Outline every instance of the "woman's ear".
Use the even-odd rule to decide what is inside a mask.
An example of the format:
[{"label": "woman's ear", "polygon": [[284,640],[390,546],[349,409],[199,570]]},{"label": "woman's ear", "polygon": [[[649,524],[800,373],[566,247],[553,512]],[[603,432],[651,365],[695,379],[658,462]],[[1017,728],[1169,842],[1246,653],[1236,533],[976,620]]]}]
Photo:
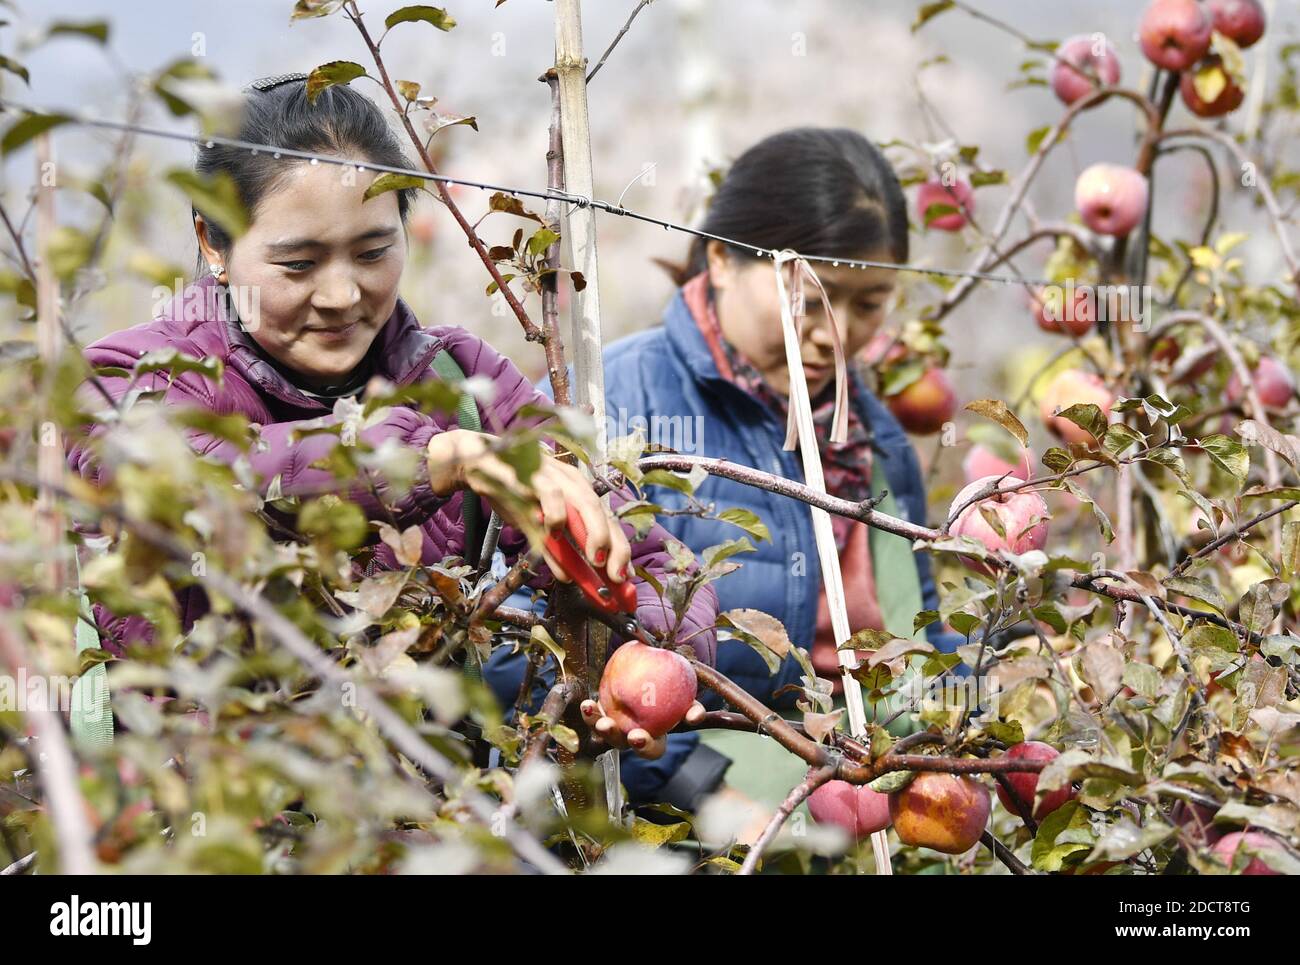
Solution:
[{"label": "woman's ear", "polygon": [[212,245],[208,233],[208,226],[202,215],[196,212],[193,217],[195,230],[201,255],[206,263],[210,266],[220,265],[224,268],[224,260],[222,256]]},{"label": "woman's ear", "polygon": [[708,240],[705,247],[706,261],[711,283],[715,291],[725,290],[733,279],[736,268],[735,261],[730,255],[724,243],[716,240]]}]

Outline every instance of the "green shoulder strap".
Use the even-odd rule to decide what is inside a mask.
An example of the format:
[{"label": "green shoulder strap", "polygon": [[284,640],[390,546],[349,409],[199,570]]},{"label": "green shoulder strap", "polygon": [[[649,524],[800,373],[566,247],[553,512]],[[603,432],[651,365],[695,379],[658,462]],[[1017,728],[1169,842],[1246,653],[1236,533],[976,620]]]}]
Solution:
[{"label": "green shoulder strap", "polygon": [[[922,608],[922,593],[915,559],[909,539],[874,528],[869,529],[869,544],[871,561],[883,623],[889,632],[902,639],[924,639],[924,629],[913,630],[913,618]],[[900,515],[893,493],[886,492],[877,505],[880,512],[895,516]],[[909,715],[903,715],[889,730],[897,736],[903,736],[916,728]],[[872,472],[871,489],[873,497],[879,498],[884,490],[884,473]],[[924,658],[918,655],[911,658],[906,676],[917,674]],[[882,708],[886,717],[894,712],[899,702],[891,699],[888,709]],[[905,693],[910,688],[899,688]]]},{"label": "green shoulder strap", "polygon": [[[113,720],[106,666],[100,662],[79,676],[73,685],[70,719],[71,732],[76,745],[83,748],[108,746],[113,742]],[[75,629],[76,649],[77,654],[101,647],[101,641],[92,624],[93,612],[89,599],[82,585],[78,558],[74,549],[74,562],[77,570],[79,611]]]},{"label": "green shoulder strap", "polygon": [[[477,565],[477,557],[481,547],[481,513],[479,499],[462,497],[462,510],[465,532],[465,556],[468,563]],[[461,383],[465,378],[464,372],[448,351],[439,351],[432,361],[432,368],[445,383]],[[469,393],[461,392],[457,412],[457,418],[460,428],[477,432],[482,430],[476,403]]]}]

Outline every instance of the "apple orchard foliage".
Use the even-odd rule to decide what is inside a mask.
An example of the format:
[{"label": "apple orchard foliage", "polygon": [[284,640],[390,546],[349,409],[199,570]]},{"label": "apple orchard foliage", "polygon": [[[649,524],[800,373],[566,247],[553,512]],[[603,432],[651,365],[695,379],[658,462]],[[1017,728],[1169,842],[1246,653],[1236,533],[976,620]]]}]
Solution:
[{"label": "apple orchard foliage", "polygon": [[[1049,761],[1039,777],[889,773],[866,790],[835,780],[812,794],[817,834],[787,827],[764,857],[771,868],[849,872],[869,865],[866,834],[884,824],[887,792],[895,870],[1006,871],[978,841],[985,828],[1035,872],[1222,873],[1247,828],[1237,867],[1300,869],[1300,699],[1300,517],[1290,508],[1187,560],[1262,512],[1300,498],[1296,397],[1275,387],[1300,360],[1295,278],[1261,278],[1238,255],[1243,236],[1214,212],[1201,237],[1140,236],[1150,178],[1173,177],[1175,145],[1149,131],[1145,163],[1123,143],[1079,185],[1079,211],[1041,212],[1052,251],[1027,274],[1065,286],[1151,284],[1160,320],[1185,318],[1157,334],[1092,306],[1085,324],[1043,324],[1044,294],[1028,291],[1022,321],[1026,331],[1052,330],[1063,351],[1018,398],[974,401],[960,418],[972,465],[1010,467],[1023,459],[1028,427],[1052,444],[1002,486],[1032,508],[1022,514],[957,498],[947,527],[950,488],[934,487],[930,534],[915,549],[935,555],[941,607],[915,615],[917,629],[940,620],[968,639],[954,656],[874,630],[855,634],[859,679],[873,703],[896,694],[910,666],[933,678],[965,662],[998,700],[923,706],[907,753],[995,761],[1005,753]],[[74,598],[44,586],[48,558],[32,485],[44,425],[72,434],[93,415],[80,411],[73,389],[89,375],[74,348],[45,365],[25,338],[4,345],[0,384],[4,487],[0,491],[0,587],[5,625],[46,673],[70,676],[107,661],[121,731],[110,752],[77,759],[100,862],[123,871],[368,872],[518,868],[496,818],[546,841],[568,864],[733,873],[745,856],[723,806],[611,822],[585,735],[559,715],[525,715],[513,724],[477,677],[460,671],[500,647],[523,648],[535,662],[564,651],[556,622],[529,629],[475,609],[491,583],[457,558],[422,567],[410,539],[333,496],[259,498],[243,464],[221,467],[193,457],[183,433],[193,427],[250,446],[258,433],[239,418],[163,410],[141,391],[109,421],[101,452],[114,480],[97,492],[70,478],[58,505],[67,519],[100,528],[103,552],[82,574],[89,594],[119,613],[148,615],[163,645],[115,660],[103,651],[73,654]],[[1033,42],[1011,86],[1054,91],[1069,110],[1127,111],[1194,135],[1201,121],[1178,112],[1177,90],[1196,113],[1250,79],[1234,40],[1251,43],[1249,22],[1212,33],[1176,0],[1094,42]],[[910,286],[876,358],[880,394],[915,414],[922,432],[945,431],[958,405],[946,376],[948,320],[961,320],[965,283],[933,276]],[[915,230],[958,232],[973,252],[1016,246],[1015,233],[989,241],[995,218],[1020,176],[988,167],[976,145],[908,145],[889,145],[904,184],[920,185]],[[182,637],[169,592],[218,571],[264,599],[459,769],[456,780],[434,781],[380,732],[375,716],[304,668],[269,627],[217,592],[213,612]],[[57,846],[19,711],[0,709],[2,865],[36,850],[41,870],[55,870]],[[1286,205],[1297,201],[1300,174],[1283,163],[1298,114],[1295,47],[1279,47],[1272,66],[1280,78],[1249,151]],[[849,748],[822,681],[772,618],[750,611],[727,614],[721,624],[771,663],[791,651],[804,663],[803,725],[811,740]],[[703,582],[743,570],[745,550],[768,535],[761,519],[695,503],[738,527],[736,539],[701,551],[702,570],[688,577],[686,548],[662,591],[679,611]],[[480,229],[499,261],[516,263],[525,299],[539,292],[549,234],[524,240],[506,220],[525,211],[502,198]],[[623,509],[638,528],[654,520],[656,486],[693,492],[705,477],[639,469],[640,439],[614,440],[610,460],[643,497]],[[63,226],[50,253],[69,312],[101,253],[93,228]],[[338,446],[329,466],[342,481],[370,468],[409,480],[417,453]],[[206,75],[208,66],[179,60],[154,78],[154,95],[180,116],[195,112],[168,83]],[[1145,116],[1135,84],[1142,53],[1127,37],[1171,63]],[[501,452],[525,479],[535,463],[537,431],[506,435]],[[19,316],[33,316],[33,278],[5,268],[0,283]],[[4,136],[7,163],[30,164],[31,122],[18,121]],[[360,575],[377,539],[390,545],[405,569],[368,578]],[[563,412],[544,432],[578,451],[585,441],[584,420]],[[895,752],[895,738],[875,724],[855,751],[859,764]],[[457,394],[435,384],[401,397],[405,403],[452,410]],[[1070,135],[1069,127],[1026,134],[1030,165]],[[380,392],[326,431],[339,432],[398,398]],[[1235,159],[1208,140],[1204,158],[1226,182],[1238,177]],[[180,175],[169,180],[221,210],[231,196]],[[388,42],[417,42],[413,31],[454,27],[411,15]],[[296,18],[346,13],[336,0],[299,0]],[[920,4],[917,30],[936,15],[965,16],[954,3]],[[996,652],[979,641],[1016,624],[1028,632]],[[1078,66],[1132,93],[1100,98]],[[501,806],[487,825],[470,814],[474,792]],[[1078,585],[1102,570],[1092,590],[1118,586],[1141,594],[1128,603]],[[173,283],[162,257],[136,259],[137,271]],[[127,195],[126,203],[178,203],[149,187]],[[519,767],[524,750],[547,753],[562,764]],[[1253,374],[1264,411],[1255,411],[1237,363]],[[433,103],[412,84],[401,90],[417,114]],[[205,367],[202,359],[157,358],[160,368]],[[122,218],[106,227],[128,245],[135,225]],[[568,815],[561,817],[549,789],[558,778]],[[87,189],[111,190],[113,166]]]}]

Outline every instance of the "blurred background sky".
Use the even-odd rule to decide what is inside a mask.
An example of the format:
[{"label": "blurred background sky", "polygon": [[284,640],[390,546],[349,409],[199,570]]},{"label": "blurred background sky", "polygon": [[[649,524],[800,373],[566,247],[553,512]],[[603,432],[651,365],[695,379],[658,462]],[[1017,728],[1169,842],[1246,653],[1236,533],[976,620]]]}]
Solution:
[{"label": "blurred background sky", "polygon": [[[918,108],[917,66],[941,53],[950,59],[923,72],[920,85],[962,143],[981,145],[980,161],[1014,174],[1025,164],[1027,132],[1057,120],[1063,108],[1047,87],[1006,90],[1022,60],[1034,57],[1016,38],[954,10],[911,34],[919,0],[656,0],[639,17],[589,88],[597,196],[613,201],[648,164],[654,178],[630,186],[623,199],[627,207],[679,222],[697,216],[708,172],[768,133],[802,124],[852,127],[878,141],[938,139]],[[310,69],[332,59],[371,63],[354,27],[341,15],[290,24],[291,0],[45,0],[22,3],[3,32],[4,52],[51,20],[110,20],[112,57],[80,38],[56,38],[21,58],[31,71],[31,90],[5,77],[3,94],[49,108],[67,106],[121,119],[126,103],[122,65],[139,74],[155,70],[202,44],[205,61],[233,88],[268,74]],[[553,61],[553,5],[545,0],[445,0],[460,25],[446,35],[419,23],[396,28],[383,47],[392,77],[419,81],[444,110],[477,116],[479,129],[444,129],[443,173],[544,188],[549,95],[538,77]],[[167,168],[189,163],[193,151],[185,144],[145,139],[136,146],[131,203],[119,214],[139,235],[115,240],[105,264],[106,283],[77,315],[86,337],[149,319],[151,287],[125,267],[139,245],[192,273],[196,248],[186,199],[158,180]],[[423,200],[433,214],[436,238],[408,268],[402,292],[425,324],[454,323],[479,332],[533,374],[541,373],[541,351],[522,342],[515,319],[493,309],[483,293],[487,275],[444,210]],[[611,216],[598,216],[602,309],[607,339],[655,324],[674,289],[651,257],[684,258],[690,237]],[[1033,325],[1020,288],[984,289],[946,321],[954,374],[964,400],[1001,393],[1001,363],[1010,348],[1060,345]],[[1119,50],[1126,83],[1145,89],[1149,69],[1136,44],[1139,0],[977,0],[977,8],[1043,40],[1102,30]],[[1039,177],[1030,196],[1045,221],[1069,215],[1077,171],[1098,160],[1132,163],[1137,118],[1130,106],[1117,100],[1085,115]],[[1208,179],[1198,158],[1185,152],[1160,162],[1155,232],[1195,237],[1204,218]],[[1252,233],[1244,253],[1255,277],[1276,277],[1279,255],[1270,231],[1230,172],[1225,177],[1225,221]],[[56,154],[64,170],[91,175],[107,160],[114,135],[65,129],[56,132]],[[593,64],[635,7],[635,0],[586,0],[583,27],[587,55]],[[1270,86],[1277,78],[1276,50],[1300,38],[1300,2],[1275,0],[1269,32],[1246,56],[1251,72],[1258,70],[1257,50],[1267,51]],[[971,259],[959,237],[922,231],[912,239],[914,261],[964,267]],[[27,150],[5,165],[5,197],[12,205],[29,183],[31,153]],[[73,222],[94,215],[94,202],[60,192],[60,218]],[[978,191],[976,213],[991,224],[1008,191],[992,186]],[[488,243],[504,243],[520,222],[496,215],[483,229]],[[372,26],[400,5],[399,0],[362,0]],[[486,193],[459,193],[471,221],[486,209]],[[925,281],[907,277],[914,306],[936,297]],[[159,108],[147,121],[193,131],[193,120],[171,118]],[[1027,274],[1039,270],[1048,250],[1041,246],[1018,262]],[[378,100],[379,88],[364,79],[353,83]],[[1230,130],[1245,123],[1241,110],[1225,120]],[[1174,105],[1175,125],[1189,119],[1185,107]]]}]

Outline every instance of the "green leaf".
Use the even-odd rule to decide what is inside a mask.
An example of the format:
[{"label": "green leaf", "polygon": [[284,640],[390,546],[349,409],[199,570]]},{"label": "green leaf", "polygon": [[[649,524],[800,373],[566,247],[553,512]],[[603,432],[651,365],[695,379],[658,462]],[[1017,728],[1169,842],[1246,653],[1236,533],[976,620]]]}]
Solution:
[{"label": "green leaf", "polygon": [[1052,125],[1046,125],[1035,129],[1027,136],[1025,144],[1027,153],[1033,155],[1039,151],[1043,144],[1045,138],[1050,134],[1053,129]]},{"label": "green leaf", "polygon": [[369,200],[379,195],[391,191],[422,187],[424,179],[411,175],[391,173],[384,173],[377,177],[364,192],[363,201]]},{"label": "green leaf", "polygon": [[455,27],[457,22],[445,10],[428,5],[411,5],[392,12],[385,20],[385,26],[390,29],[399,23],[408,22],[426,22],[443,31],[449,31]]},{"label": "green leaf", "polygon": [[1249,471],[1250,463],[1249,454],[1245,447],[1222,434],[1214,434],[1199,440],[1199,444],[1207,453],[1213,462],[1240,482],[1244,481]]},{"label": "green leaf", "polygon": [[1198,621],[1183,636],[1183,644],[1195,655],[1208,657],[1217,670],[1230,662],[1230,656],[1238,654],[1240,644],[1236,635],[1226,628],[1204,621]]},{"label": "green leaf", "polygon": [[882,395],[889,396],[895,395],[920,378],[926,372],[926,363],[919,359],[911,359],[901,364],[892,366],[885,371],[882,378],[881,391]]},{"label": "green leaf", "polygon": [[983,187],[983,186],[1008,183],[1008,177],[1005,171],[1000,170],[984,171],[975,170],[970,173],[970,182],[973,188]]},{"label": "green leaf", "polygon": [[1225,599],[1217,588],[1207,581],[1188,577],[1169,577],[1162,582],[1171,591],[1206,603],[1221,613],[1227,613],[1227,604]]},{"label": "green leaf", "polygon": [[549,725],[548,732],[558,745],[573,754],[577,754],[580,744],[578,733],[566,725],[557,722]]},{"label": "green leaf", "polygon": [[316,539],[332,550],[352,550],[362,545],[369,535],[369,524],[360,507],[333,496],[325,496],[303,504],[298,516],[298,527],[301,532]]},{"label": "green leaf", "polygon": [[1023,447],[1028,444],[1028,433],[1022,422],[1009,409],[1003,401],[994,399],[980,399],[967,404],[964,408],[968,410],[991,420],[1002,426],[1018,440]]},{"label": "green leaf", "polygon": [[539,645],[549,652],[556,662],[562,679],[567,678],[567,671],[565,665],[565,651],[554,639],[542,624],[537,623],[530,630],[530,640],[534,643]]},{"label": "green leaf", "polygon": [[89,235],[73,227],[64,225],[57,228],[52,233],[48,243],[50,264],[56,276],[64,280],[69,279],[81,268],[89,262],[93,252],[93,241]]},{"label": "green leaf", "polygon": [[887,772],[865,785],[877,793],[890,794],[900,791],[915,779],[915,772],[900,770]]},{"label": "green leaf", "polygon": [[1293,520],[1283,524],[1282,531],[1281,566],[1283,575],[1295,583],[1300,576],[1300,521]]},{"label": "green leaf", "polygon": [[109,24],[105,21],[94,21],[78,22],[60,21],[53,24],[47,29],[47,36],[53,36],[62,34],[83,35],[102,44],[107,43],[109,32]]},{"label": "green leaf", "polygon": [[716,515],[718,519],[739,527],[759,541],[770,541],[771,537],[769,529],[756,514],[749,510],[741,508],[730,508]]},{"label": "green leaf", "polygon": [[1260,651],[1263,656],[1276,658],[1287,664],[1295,664],[1300,658],[1300,638],[1290,634],[1274,634],[1263,637],[1260,646]]},{"label": "green leaf", "polygon": [[1264,486],[1255,486],[1241,494],[1243,499],[1300,500],[1300,487],[1278,487],[1272,488]]},{"label": "green leaf", "polygon": [[931,19],[955,6],[954,0],[934,0],[934,2],[927,2],[921,6],[911,27],[911,32],[915,33]]},{"label": "green leaf", "polygon": [[913,625],[914,633],[918,632],[925,627],[935,622],[941,617],[937,610],[924,610],[917,613],[914,618]]},{"label": "green leaf", "polygon": [[743,536],[737,539],[731,540],[705,548],[701,555],[702,560],[706,567],[710,567],[739,553],[754,552],[755,548],[749,541],[747,537]]},{"label": "green leaf", "polygon": [[1038,833],[1033,842],[1031,862],[1036,871],[1059,872],[1069,857],[1077,853],[1090,851],[1093,845],[1093,835],[1087,809],[1076,800],[1070,800],[1047,816],[1039,825]]},{"label": "green leaf", "polygon": [[355,79],[366,75],[366,71],[360,64],[349,61],[332,61],[317,67],[310,72],[306,84],[306,92],[309,103],[314,103],[319,94],[329,87],[339,84],[346,84]]},{"label": "green leaf", "polygon": [[970,633],[980,625],[981,621],[978,617],[963,611],[958,611],[951,614],[948,620],[949,625],[955,630],[965,636],[969,637]]},{"label": "green leaf", "polygon": [[1075,403],[1060,411],[1058,415],[1083,429],[1096,439],[1104,438],[1108,425],[1106,417],[1097,404],[1089,403]]},{"label": "green leaf", "polygon": [[1157,449],[1142,456],[1142,461],[1150,462],[1161,466],[1174,473],[1185,487],[1188,483],[1188,475],[1185,463],[1177,453],[1168,449]]},{"label": "green leaf", "polygon": [[1158,671],[1152,665],[1134,662],[1129,662],[1125,668],[1123,676],[1123,683],[1139,694],[1149,699],[1154,699],[1159,689],[1161,677]]},{"label": "green leaf", "polygon": [[30,76],[28,70],[21,64],[6,56],[0,55],[0,68],[21,77],[30,87]]},{"label": "green leaf", "polygon": [[70,121],[70,117],[60,114],[45,114],[29,113],[14,123],[0,139],[0,153],[8,154],[44,132]]},{"label": "green leaf", "polygon": [[928,227],[938,220],[953,214],[962,214],[962,210],[958,207],[947,203],[936,202],[928,205],[925,210],[923,218],[924,224]]},{"label": "green leaf", "polygon": [[836,649],[843,650],[861,650],[876,651],[898,638],[886,630],[879,630],[871,628],[862,628],[854,633]]},{"label": "green leaf", "polygon": [[1059,473],[1068,470],[1074,461],[1069,452],[1061,447],[1050,447],[1041,458],[1042,463],[1053,473]]},{"label": "green leaf", "polygon": [[1134,445],[1145,441],[1144,437],[1123,423],[1114,423],[1107,428],[1102,439],[1102,447],[1117,457]]},{"label": "green leaf", "polygon": [[554,243],[559,240],[559,234],[549,228],[543,227],[534,232],[527,241],[527,252],[534,257],[540,257]]},{"label": "green leaf", "polygon": [[291,21],[306,18],[317,18],[327,16],[333,13],[341,7],[345,0],[297,0],[291,15]]},{"label": "green leaf", "polygon": [[1239,616],[1244,625],[1254,633],[1263,633],[1273,621],[1277,609],[1272,599],[1268,585],[1263,582],[1254,584],[1239,600]]},{"label": "green leaf", "polygon": [[249,223],[248,215],[234,182],[227,172],[221,171],[210,177],[185,169],[175,169],[167,173],[166,180],[182,190],[203,217],[214,222],[233,238],[237,238],[246,233]]}]

